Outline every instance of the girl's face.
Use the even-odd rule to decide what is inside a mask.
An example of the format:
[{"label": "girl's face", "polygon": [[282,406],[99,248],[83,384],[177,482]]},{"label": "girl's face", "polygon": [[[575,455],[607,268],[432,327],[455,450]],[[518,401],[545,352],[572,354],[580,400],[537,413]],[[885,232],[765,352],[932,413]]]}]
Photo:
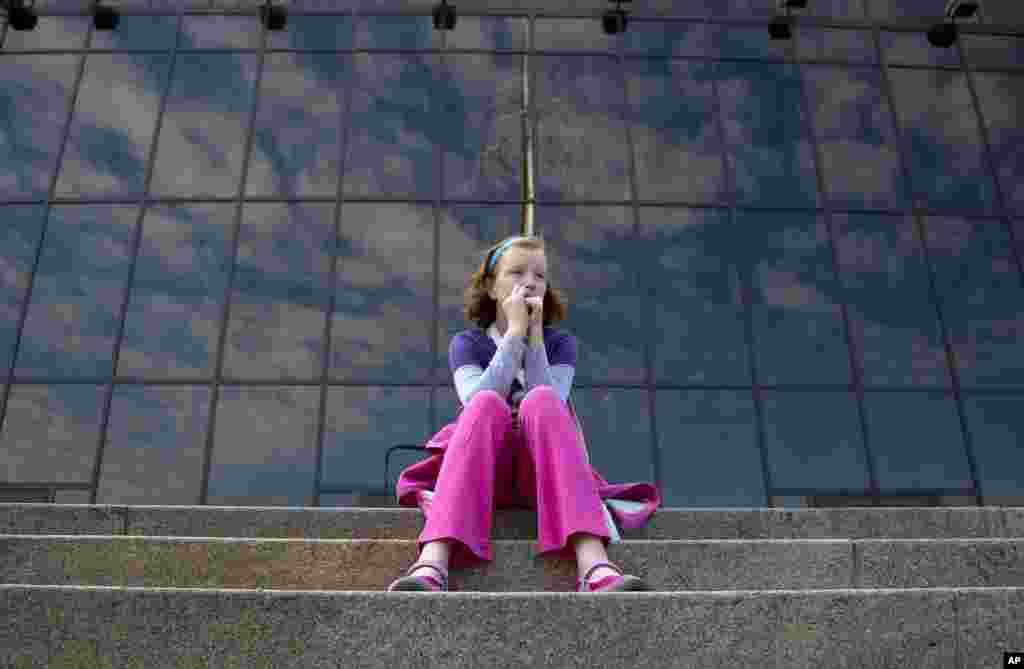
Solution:
[{"label": "girl's face", "polygon": [[543,251],[521,248],[512,245],[503,252],[495,266],[495,275],[488,295],[499,303],[499,318],[503,317],[500,305],[512,292],[516,286],[522,286],[524,290],[524,298],[533,297],[545,297],[547,273],[546,260]]}]

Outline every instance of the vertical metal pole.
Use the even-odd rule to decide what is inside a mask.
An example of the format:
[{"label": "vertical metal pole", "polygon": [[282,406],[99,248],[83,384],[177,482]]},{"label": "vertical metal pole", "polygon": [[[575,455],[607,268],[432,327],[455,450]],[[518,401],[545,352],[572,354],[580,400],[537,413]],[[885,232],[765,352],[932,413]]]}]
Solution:
[{"label": "vertical metal pole", "polygon": [[522,196],[522,215],[521,234],[525,236],[532,236],[534,232],[534,186],[532,125],[529,113],[530,106],[529,91],[529,54],[532,48],[533,15],[528,17],[527,32],[527,45],[523,55],[522,78],[522,105],[521,115],[523,144]]}]

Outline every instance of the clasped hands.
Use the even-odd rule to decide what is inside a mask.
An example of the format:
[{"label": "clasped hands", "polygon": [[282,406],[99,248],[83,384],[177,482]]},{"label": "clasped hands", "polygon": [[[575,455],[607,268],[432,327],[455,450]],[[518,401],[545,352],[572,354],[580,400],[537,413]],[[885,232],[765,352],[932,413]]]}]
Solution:
[{"label": "clasped hands", "polygon": [[509,325],[514,326],[525,332],[531,340],[543,339],[543,296],[537,296],[525,298],[522,286],[516,286],[512,291],[501,303],[501,307],[505,313]]},{"label": "clasped hands", "polygon": [[534,336],[543,337],[543,297],[537,297],[525,298],[529,317],[527,333],[530,338]]}]

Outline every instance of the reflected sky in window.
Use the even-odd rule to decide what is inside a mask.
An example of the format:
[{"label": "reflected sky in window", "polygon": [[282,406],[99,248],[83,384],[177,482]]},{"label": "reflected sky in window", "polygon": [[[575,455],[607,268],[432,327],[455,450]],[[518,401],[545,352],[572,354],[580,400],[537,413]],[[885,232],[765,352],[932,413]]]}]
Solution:
[{"label": "reflected sky in window", "polygon": [[[777,489],[789,497],[868,488],[873,470],[882,491],[970,487],[969,452],[982,490],[1001,500],[1021,500],[1022,490],[1004,472],[1019,465],[1020,402],[1024,400],[1024,149],[1024,39],[964,34],[957,48],[935,49],[920,32],[881,30],[802,24],[789,41],[771,40],[764,25],[727,25],[719,21],[771,17],[769,0],[732,0],[720,3],[678,2],[680,21],[635,20],[624,36],[607,36],[588,18],[460,17],[456,31],[443,38],[425,16],[358,15],[290,16],[285,31],[267,33],[256,16],[123,16],[117,32],[95,32],[85,16],[43,16],[34,32],[5,31],[0,49],[0,373],[5,391],[0,442],[3,483],[92,484],[99,503],[313,505],[319,486],[357,492],[384,486],[384,453],[396,443],[421,444],[459,414],[446,354],[451,338],[466,327],[462,293],[490,243],[520,231],[523,161],[523,74],[530,77],[537,231],[546,238],[551,281],[569,297],[568,329],[579,343],[573,394],[595,467],[609,482],[656,481],[668,506],[763,506]],[[806,15],[833,20],[928,19],[934,1],[821,0]],[[521,58],[531,29],[537,54]]]}]

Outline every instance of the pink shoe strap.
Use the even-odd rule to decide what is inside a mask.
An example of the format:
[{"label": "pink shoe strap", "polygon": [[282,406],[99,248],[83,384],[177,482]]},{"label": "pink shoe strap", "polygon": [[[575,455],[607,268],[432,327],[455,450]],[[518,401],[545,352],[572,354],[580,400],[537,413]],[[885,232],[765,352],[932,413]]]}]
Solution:
[{"label": "pink shoe strap", "polygon": [[[421,567],[428,567],[433,569],[441,575],[441,580],[439,583],[443,588],[447,588],[448,572],[441,564],[441,563],[429,561],[421,561],[415,563],[407,570],[406,575],[410,575],[412,572]],[[438,580],[430,576],[425,576],[422,578],[429,578],[432,580]]]},{"label": "pink shoe strap", "polygon": [[622,570],[615,565],[609,562],[601,562],[592,566],[585,574],[580,581],[582,583],[586,583],[592,573],[597,569],[601,567],[608,567],[619,573],[619,576],[623,574]]},{"label": "pink shoe strap", "polygon": [[590,583],[581,583],[580,587],[580,591],[587,592],[592,592],[600,590],[618,581],[620,581],[625,577],[618,575],[611,575],[598,580],[598,581]]}]

